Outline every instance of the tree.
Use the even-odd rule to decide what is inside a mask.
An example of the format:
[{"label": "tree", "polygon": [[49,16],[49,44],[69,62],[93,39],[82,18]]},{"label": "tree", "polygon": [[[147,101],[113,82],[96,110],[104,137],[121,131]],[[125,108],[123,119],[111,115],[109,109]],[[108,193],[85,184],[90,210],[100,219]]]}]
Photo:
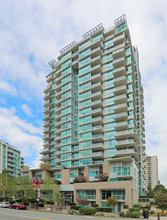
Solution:
[{"label": "tree", "polygon": [[50,164],[46,164],[42,163],[40,165],[40,169],[48,170],[51,169],[51,165]]},{"label": "tree", "polygon": [[167,191],[163,185],[161,183],[160,185],[156,185],[154,189],[155,194],[156,193],[163,192],[167,192]]},{"label": "tree", "polygon": [[79,202],[82,206],[87,204],[88,202],[88,200],[87,199],[77,198],[77,202]]},{"label": "tree", "polygon": [[150,198],[154,198],[155,197],[155,193],[153,189],[149,188],[148,189],[147,197]]},{"label": "tree", "polygon": [[164,213],[164,210],[167,210],[167,193],[161,192],[160,192],[156,194],[155,197],[154,204],[157,208],[162,209],[162,213]]},{"label": "tree", "polygon": [[24,165],[22,167],[23,172],[24,171],[29,171],[30,168],[28,167],[30,166]]},{"label": "tree", "polygon": [[7,196],[11,196],[13,192],[14,185],[14,181],[13,177],[9,174],[7,170],[3,170],[1,174],[0,175],[0,192],[3,193],[4,200],[6,200]]},{"label": "tree", "polygon": [[52,203],[56,203],[61,199],[62,195],[59,190],[59,188],[58,184],[55,183],[54,178],[47,178],[42,185],[41,194],[41,198],[46,202],[50,204],[51,204],[51,211],[52,209]]},{"label": "tree", "polygon": [[21,201],[26,202],[28,202],[28,200],[34,198],[35,196],[35,191],[32,184],[32,180],[30,178],[26,177],[20,177],[22,176],[18,177],[14,179],[15,185],[14,189],[15,191],[16,197],[18,197]]},{"label": "tree", "polygon": [[106,205],[110,206],[114,206],[118,203],[118,199],[114,197],[109,197],[106,202]]}]

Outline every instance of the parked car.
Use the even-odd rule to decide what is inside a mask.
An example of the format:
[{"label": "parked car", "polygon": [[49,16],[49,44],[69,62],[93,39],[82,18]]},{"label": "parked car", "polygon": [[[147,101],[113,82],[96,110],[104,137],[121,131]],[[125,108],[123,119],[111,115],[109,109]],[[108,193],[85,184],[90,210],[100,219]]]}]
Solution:
[{"label": "parked car", "polygon": [[9,203],[7,202],[0,202],[0,207],[3,208],[9,208]]},{"label": "parked car", "polygon": [[9,207],[11,209],[22,209],[26,210],[27,208],[27,206],[23,204],[17,203],[12,203],[14,204],[10,204]]}]

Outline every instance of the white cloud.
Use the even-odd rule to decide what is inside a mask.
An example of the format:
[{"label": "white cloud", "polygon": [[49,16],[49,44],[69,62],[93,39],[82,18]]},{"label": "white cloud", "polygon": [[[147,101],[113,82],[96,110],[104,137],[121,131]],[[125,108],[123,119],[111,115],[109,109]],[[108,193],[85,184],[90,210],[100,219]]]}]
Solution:
[{"label": "white cloud", "polygon": [[2,108],[0,108],[0,120],[1,124],[0,129],[0,139],[5,140],[12,145],[20,150],[21,150],[23,157],[25,157],[30,160],[31,158],[35,158],[31,161],[32,165],[36,159],[36,157],[38,157],[39,153],[42,149],[42,142],[43,144],[42,137],[42,132],[40,128],[36,127],[32,124],[20,119],[17,115],[16,109],[14,107],[10,109]]},{"label": "white cloud", "polygon": [[4,81],[0,81],[0,90],[9,94],[13,96],[15,96],[17,93],[16,89],[11,85],[8,83]]},{"label": "white cloud", "polygon": [[22,104],[21,108],[25,114],[27,114],[29,116],[33,116],[32,111],[31,113],[31,108],[25,104]]}]

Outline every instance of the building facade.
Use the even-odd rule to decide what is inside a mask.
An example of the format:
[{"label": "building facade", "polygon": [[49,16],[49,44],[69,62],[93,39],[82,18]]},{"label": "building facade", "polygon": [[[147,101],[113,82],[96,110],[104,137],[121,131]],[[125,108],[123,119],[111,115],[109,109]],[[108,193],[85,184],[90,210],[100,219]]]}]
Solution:
[{"label": "building facade", "polygon": [[25,158],[21,157],[21,152],[12,146],[7,143],[7,142],[0,140],[0,174],[5,169],[8,171],[11,176],[16,177],[21,175],[21,168],[24,164],[24,159]]},{"label": "building facade", "polygon": [[154,189],[156,185],[160,184],[159,183],[158,178],[158,157],[156,156],[146,156],[146,164],[147,170],[146,168],[147,172],[146,170],[147,176],[146,174],[147,183],[148,187],[152,189]]},{"label": "building facade", "polygon": [[[130,35],[125,16],[123,16],[115,20],[115,26],[109,29],[105,30],[102,24],[99,25],[83,35],[83,39],[77,43],[73,42],[61,50],[57,59],[50,62],[52,70],[47,76],[47,86],[44,92],[44,147],[42,153],[42,162],[51,164],[51,170],[54,174],[54,178],[62,180],[61,171],[62,168],[68,168],[69,172],[69,178],[68,182],[71,183],[74,176],[83,175],[85,168],[88,167],[87,177],[90,183],[96,181],[96,177],[100,174],[106,174],[111,185],[115,185],[130,181],[133,186],[133,190],[140,195],[145,195],[147,191],[146,178],[145,143],[144,111],[143,90],[141,83],[141,77],[139,67],[139,60],[137,47],[133,46],[131,40]],[[105,171],[105,162],[109,165],[106,173]],[[74,200],[76,194],[74,192]]]}]

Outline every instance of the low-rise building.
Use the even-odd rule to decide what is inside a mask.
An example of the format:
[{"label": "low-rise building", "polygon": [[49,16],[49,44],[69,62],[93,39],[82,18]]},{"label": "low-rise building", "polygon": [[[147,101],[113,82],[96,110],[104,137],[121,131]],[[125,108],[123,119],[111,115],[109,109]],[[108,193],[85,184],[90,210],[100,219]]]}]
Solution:
[{"label": "low-rise building", "polygon": [[21,175],[21,168],[24,164],[24,159],[25,158],[21,157],[21,151],[20,151],[12,146],[10,145],[6,142],[2,140],[0,140],[0,174],[5,169],[8,171],[11,176],[16,177],[20,175]]}]

